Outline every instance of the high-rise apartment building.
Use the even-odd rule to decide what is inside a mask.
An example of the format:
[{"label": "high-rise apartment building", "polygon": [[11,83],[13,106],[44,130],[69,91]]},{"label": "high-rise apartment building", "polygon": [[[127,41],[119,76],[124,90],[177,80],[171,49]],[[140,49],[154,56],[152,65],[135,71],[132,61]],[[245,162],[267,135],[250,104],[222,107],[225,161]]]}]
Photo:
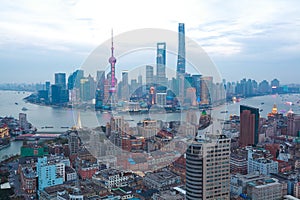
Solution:
[{"label": "high-rise apartment building", "polygon": [[114,116],[112,117],[111,118],[110,123],[111,127],[111,131],[115,131],[119,132],[123,134],[124,130],[125,120],[124,122],[124,117],[122,116]]},{"label": "high-rise apartment building", "polygon": [[68,138],[68,144],[70,152],[70,155],[73,155],[78,153],[79,149],[79,138],[77,134],[78,133],[72,132],[71,132]]},{"label": "high-rise apartment building", "polygon": [[186,199],[188,200],[209,199],[213,200],[218,199],[230,199],[230,138],[228,138],[224,135],[208,133],[210,134],[204,134],[204,130],[199,130],[194,142],[189,146],[186,152]]},{"label": "high-rise apartment building", "polygon": [[26,130],[29,129],[29,124],[27,120],[27,116],[26,113],[19,113],[19,123],[20,127],[22,130]]},{"label": "high-rise apartment building", "polygon": [[259,109],[253,107],[242,105],[240,107],[240,129],[239,144],[240,146],[255,145],[258,143],[259,133],[258,135],[259,117]]},{"label": "high-rise apartment building", "polygon": [[161,85],[166,85],[166,43],[164,42],[160,43],[157,43],[157,59],[156,57],[157,71],[156,75],[157,77],[157,83]]}]

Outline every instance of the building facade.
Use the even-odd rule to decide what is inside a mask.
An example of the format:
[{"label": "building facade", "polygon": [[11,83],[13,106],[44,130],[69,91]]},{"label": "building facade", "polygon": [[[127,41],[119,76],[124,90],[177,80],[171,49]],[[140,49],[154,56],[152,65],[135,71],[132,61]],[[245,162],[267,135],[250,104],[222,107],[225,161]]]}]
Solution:
[{"label": "building facade", "polygon": [[157,77],[157,83],[161,85],[166,85],[166,43],[162,42],[163,43],[157,43],[157,59],[156,57],[157,71],[156,75]]},{"label": "building facade", "polygon": [[196,136],[196,141],[191,144],[188,148],[186,152],[186,200],[211,199],[227,199],[229,200],[230,196],[230,187],[229,189],[230,181],[230,139],[223,135],[204,135],[199,138],[199,132],[197,138]]},{"label": "building facade", "polygon": [[185,63],[186,65],[185,56],[185,28],[184,23],[179,23],[178,28],[178,50],[177,67],[177,75],[181,74],[185,74]]},{"label": "building facade", "polygon": [[239,144],[240,146],[255,145],[258,143],[259,135],[258,131],[259,125],[259,109],[257,108],[252,107],[243,105],[240,105],[240,129]]},{"label": "building facade", "polygon": [[268,158],[263,157],[263,156],[260,151],[260,150],[255,149],[251,148],[248,151],[248,173],[251,173],[257,171],[261,174],[268,175],[271,173],[278,173],[278,162]]},{"label": "building facade", "polygon": [[[38,161],[36,166],[37,170],[38,180],[38,190],[40,191],[47,187],[56,185],[63,184],[64,178],[64,164],[62,163],[48,162],[48,158],[46,157],[42,157],[44,158],[38,158]],[[58,167],[57,165],[58,163]]]}]

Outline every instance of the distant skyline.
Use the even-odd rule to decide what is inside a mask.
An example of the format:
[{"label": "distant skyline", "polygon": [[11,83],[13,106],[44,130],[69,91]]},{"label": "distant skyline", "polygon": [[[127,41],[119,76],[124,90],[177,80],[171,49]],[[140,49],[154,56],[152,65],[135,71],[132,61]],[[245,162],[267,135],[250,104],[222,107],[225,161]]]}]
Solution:
[{"label": "distant skyline", "polygon": [[[236,81],[246,77],[260,81],[264,79],[270,81],[275,78],[285,84],[292,83],[299,83],[300,43],[300,9],[298,1],[226,1],[211,1],[207,2],[194,0],[186,1],[139,1],[135,0],[129,1],[92,1],[74,0],[66,1],[60,0],[46,1],[15,1],[3,0],[0,5],[0,58],[1,76],[0,83],[37,83],[47,81],[54,82],[54,72],[66,72],[67,76],[75,70],[80,68],[90,53],[103,42],[110,38],[110,31],[113,27],[115,35],[136,29],[145,28],[159,28],[178,32],[178,23],[185,23],[186,36],[196,41],[208,54],[219,70],[222,77],[229,81]],[[122,68],[129,67],[133,64],[128,61]]]}]

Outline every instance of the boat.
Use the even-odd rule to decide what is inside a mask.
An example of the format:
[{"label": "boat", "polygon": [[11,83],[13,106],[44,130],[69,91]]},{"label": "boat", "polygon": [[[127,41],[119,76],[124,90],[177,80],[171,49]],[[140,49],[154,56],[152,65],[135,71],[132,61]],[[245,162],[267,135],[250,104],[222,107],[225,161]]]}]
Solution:
[{"label": "boat", "polygon": [[262,110],[264,109],[260,109],[260,112],[264,111]]},{"label": "boat", "polygon": [[63,128],[68,128],[70,127],[64,126],[60,127]]},{"label": "boat", "polygon": [[15,101],[15,105],[18,105],[17,101],[16,103]]},{"label": "boat", "polygon": [[261,105],[265,104],[263,103],[265,102],[261,102]]},{"label": "boat", "polygon": [[53,126],[45,126],[45,128],[53,128]]},{"label": "boat", "polygon": [[221,111],[220,113],[228,113],[228,111],[226,109],[225,111]]},{"label": "boat", "polygon": [[24,107],[20,110],[25,111],[29,110],[25,107]]}]

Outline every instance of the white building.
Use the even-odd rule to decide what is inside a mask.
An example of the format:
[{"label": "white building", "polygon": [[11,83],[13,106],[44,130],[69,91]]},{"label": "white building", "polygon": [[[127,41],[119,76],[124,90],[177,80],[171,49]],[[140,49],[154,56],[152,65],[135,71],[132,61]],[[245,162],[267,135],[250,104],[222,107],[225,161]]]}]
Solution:
[{"label": "white building", "polygon": [[77,179],[77,174],[75,170],[76,169],[74,169],[71,167],[66,166],[65,169],[65,179],[66,177],[65,181],[72,181]]},{"label": "white building", "polygon": [[271,173],[278,173],[278,162],[267,158],[262,157],[264,156],[257,155],[256,151],[258,150],[251,148],[249,148],[248,151],[248,174],[257,171],[259,171],[260,174],[268,175]]}]

